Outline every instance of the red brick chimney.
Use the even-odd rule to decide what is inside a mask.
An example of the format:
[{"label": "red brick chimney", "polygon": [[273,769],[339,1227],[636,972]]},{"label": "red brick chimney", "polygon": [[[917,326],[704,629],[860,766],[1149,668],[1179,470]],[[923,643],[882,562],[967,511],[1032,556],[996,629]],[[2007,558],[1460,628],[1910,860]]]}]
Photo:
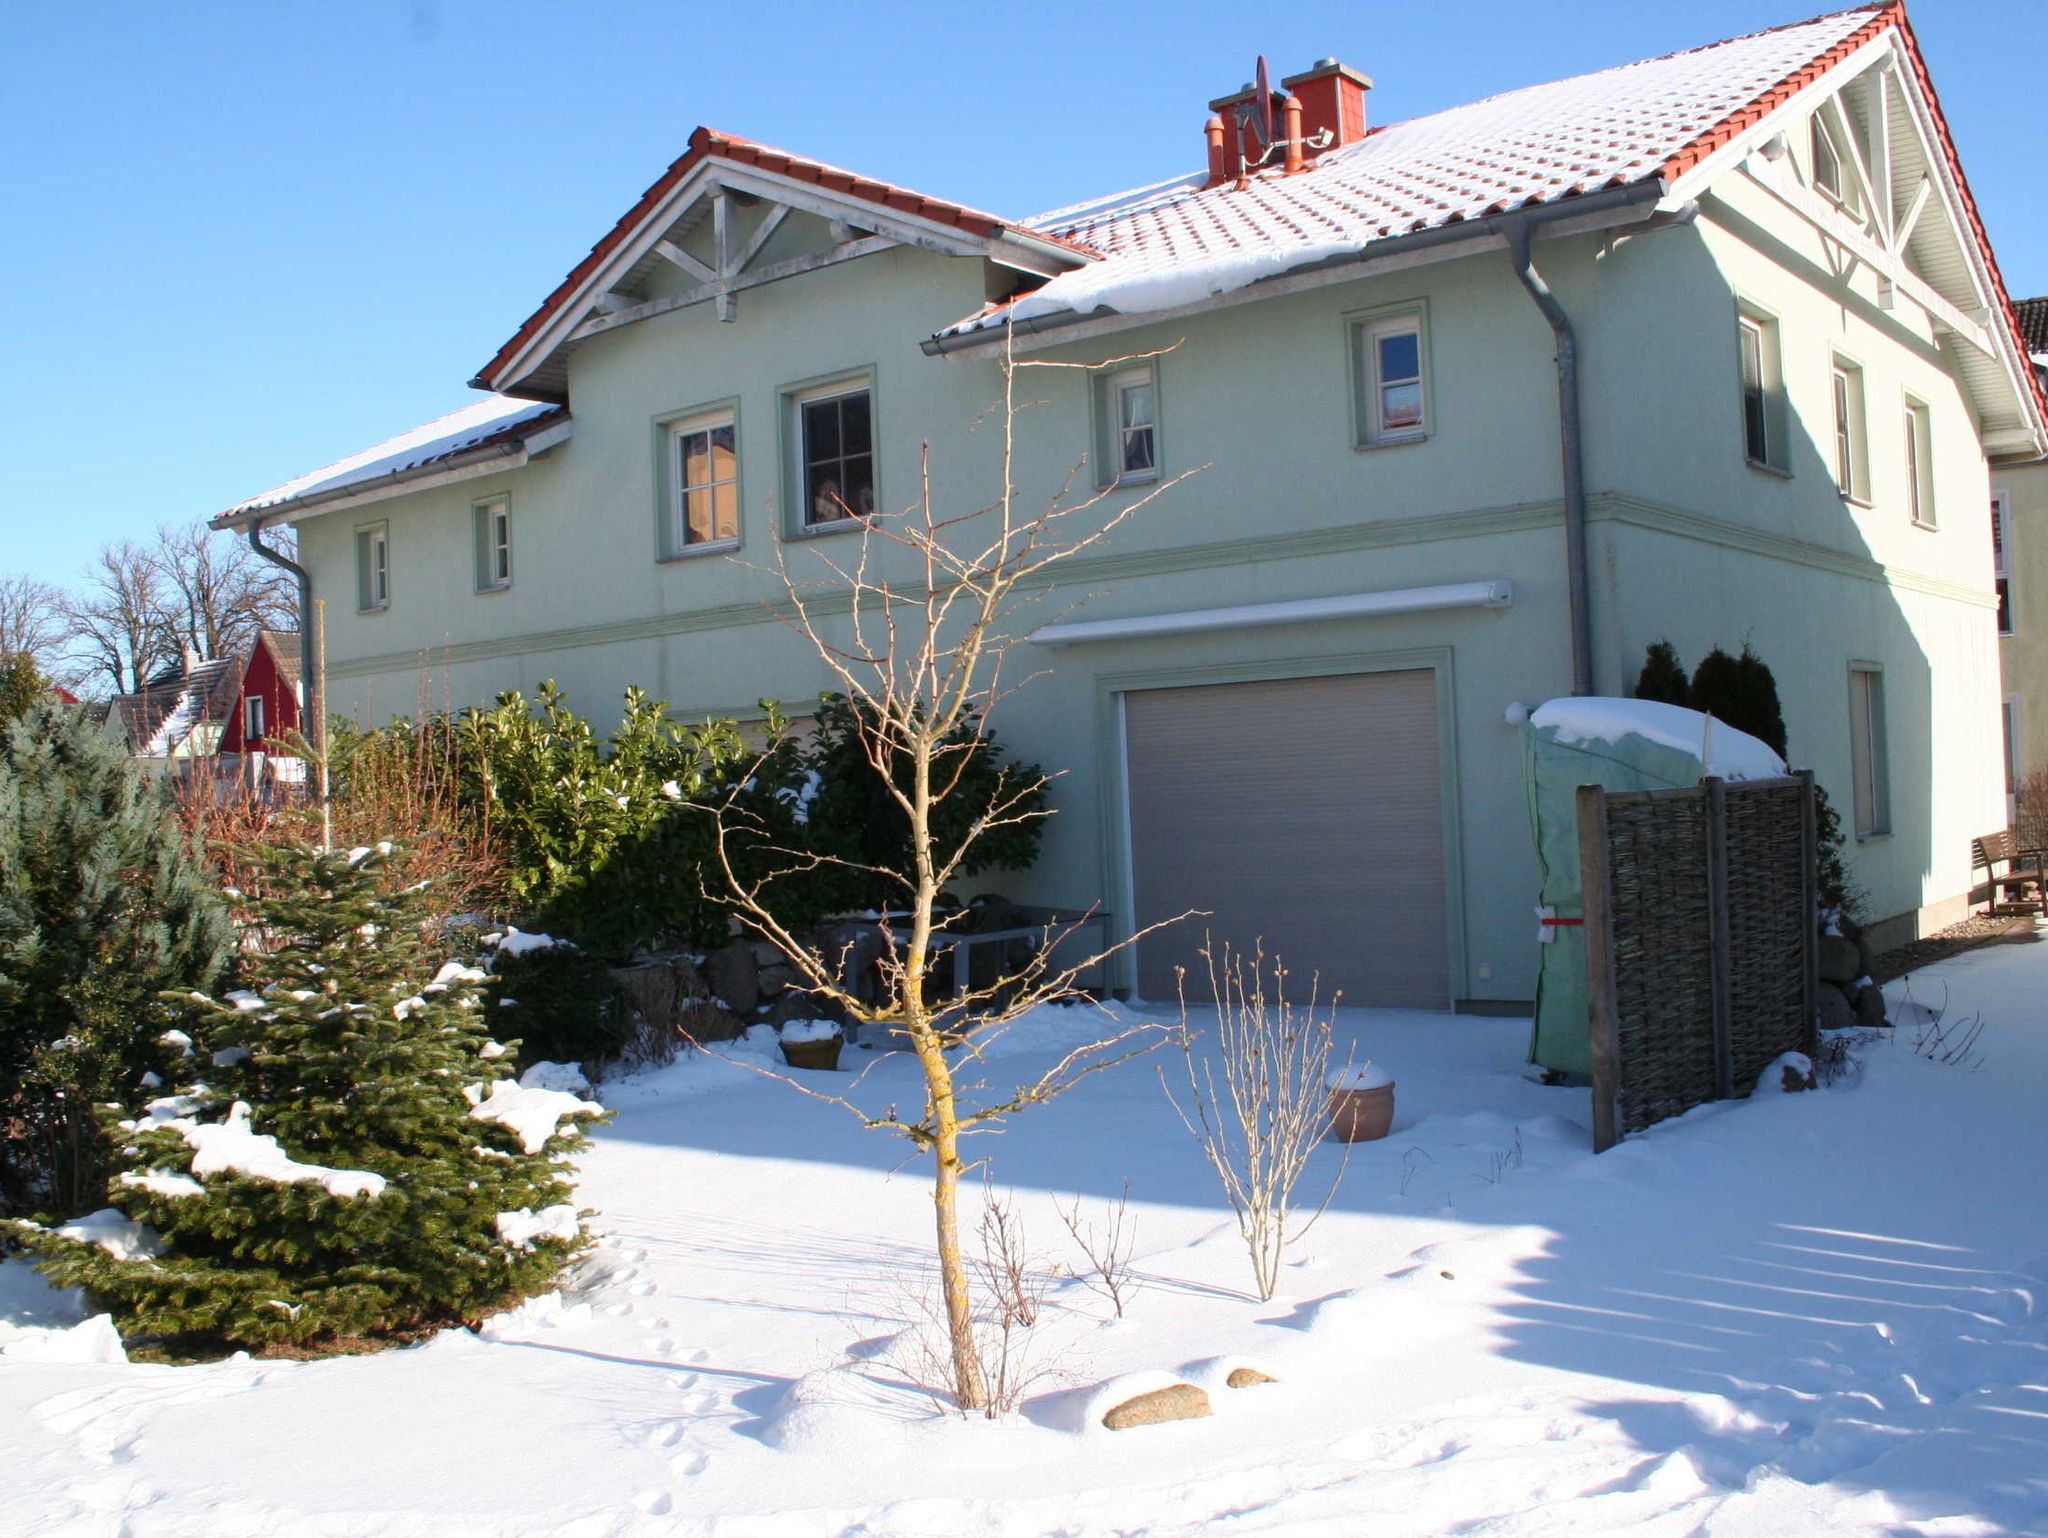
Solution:
[{"label": "red brick chimney", "polygon": [[1306,148],[1309,157],[1359,141],[1367,132],[1366,96],[1373,84],[1372,79],[1332,58],[1325,58],[1309,70],[1284,79],[1281,85],[1301,101],[1303,134],[1312,139],[1327,129],[1332,139],[1322,150]]}]

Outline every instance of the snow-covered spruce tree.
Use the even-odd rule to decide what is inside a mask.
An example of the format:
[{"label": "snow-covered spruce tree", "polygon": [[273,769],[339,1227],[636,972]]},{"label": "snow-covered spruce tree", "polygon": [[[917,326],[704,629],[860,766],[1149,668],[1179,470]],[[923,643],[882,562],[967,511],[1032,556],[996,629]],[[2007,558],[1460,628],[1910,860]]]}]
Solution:
[{"label": "snow-covered spruce tree", "polygon": [[228,952],[233,932],[218,887],[195,844],[180,830],[159,784],[142,778],[121,745],[77,708],[38,702],[0,729],[0,1128],[0,1212],[73,1212],[98,1203],[103,1196],[104,1149],[93,1107],[131,1092],[142,1074],[167,1067],[160,1039],[170,1022],[160,994],[210,986]]},{"label": "snow-covered spruce tree", "polygon": [[350,852],[281,848],[258,851],[269,896],[251,903],[241,989],[220,1000],[192,995],[181,1024],[194,1043],[179,1090],[108,1120],[121,1140],[111,1208],[54,1231],[23,1224],[15,1230],[54,1282],[81,1286],[122,1328],[190,1351],[318,1345],[345,1337],[394,1337],[476,1317],[548,1286],[584,1241],[563,1168],[595,1106],[563,1091],[521,1087],[508,1077],[509,1049],[490,1040],[480,1008],[484,973],[453,961],[434,971],[421,922],[427,898],[387,846]]}]

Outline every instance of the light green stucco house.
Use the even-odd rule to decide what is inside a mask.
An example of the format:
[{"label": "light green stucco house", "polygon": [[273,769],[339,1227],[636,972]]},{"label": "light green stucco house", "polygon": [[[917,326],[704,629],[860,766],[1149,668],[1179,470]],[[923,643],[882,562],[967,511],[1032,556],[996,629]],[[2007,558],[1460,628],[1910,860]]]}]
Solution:
[{"label": "light green stucco house", "polygon": [[[638,683],[687,716],[757,714],[762,696],[801,703],[826,683],[820,663],[768,611],[779,557],[802,575],[918,494],[921,445],[942,504],[977,507],[997,495],[1000,356],[1102,366],[1030,373],[1017,438],[1023,499],[1050,499],[1073,471],[1117,500],[1199,468],[1068,572],[1028,650],[1044,674],[995,723],[1014,751],[1062,771],[1042,862],[1010,885],[1021,900],[1106,906],[1119,930],[1192,907],[1240,939],[1258,933],[1357,1003],[1513,1009],[1533,994],[1536,873],[1524,808],[1516,710],[1568,692],[1626,693],[1647,642],[1668,636],[1688,659],[1748,640],[1776,669],[1797,764],[1810,765],[1857,827],[1853,860],[1874,912],[1911,931],[1961,915],[1972,835],[2004,823],[1989,465],[2048,453],[2042,403],[1903,9],[1875,6],[1370,130],[1365,78],[1330,61],[1284,81],[1269,154],[1245,95],[1211,104],[1207,173],[1012,222],[705,129],[473,381],[490,399],[222,514],[223,526],[295,525],[313,593],[326,600],[331,707],[376,718],[413,709],[423,668],[459,704],[554,676],[600,720]],[[1191,938],[1144,942],[1124,982],[1157,997]]]}]

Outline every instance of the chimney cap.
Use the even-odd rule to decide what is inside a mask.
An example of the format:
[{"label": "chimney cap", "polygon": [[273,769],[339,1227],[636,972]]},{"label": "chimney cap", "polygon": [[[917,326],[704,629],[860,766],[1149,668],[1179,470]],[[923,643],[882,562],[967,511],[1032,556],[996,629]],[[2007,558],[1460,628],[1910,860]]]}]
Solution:
[{"label": "chimney cap", "polygon": [[1373,88],[1373,80],[1359,71],[1343,64],[1334,57],[1328,57],[1319,61],[1310,69],[1283,79],[1281,84],[1284,89],[1291,91],[1301,84],[1333,75],[1340,76],[1365,89]]}]

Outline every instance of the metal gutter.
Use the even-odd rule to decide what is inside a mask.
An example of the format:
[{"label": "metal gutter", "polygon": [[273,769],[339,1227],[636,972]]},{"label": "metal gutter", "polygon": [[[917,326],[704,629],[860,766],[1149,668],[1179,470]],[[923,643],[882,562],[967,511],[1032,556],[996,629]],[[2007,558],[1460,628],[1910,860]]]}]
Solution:
[{"label": "metal gutter", "polygon": [[321,615],[315,604],[311,574],[303,565],[263,542],[261,518],[249,522],[246,533],[249,545],[259,556],[294,576],[298,592],[301,681],[302,685],[302,728],[317,757],[325,754],[325,713],[324,682],[319,673]]},{"label": "metal gutter", "polygon": [[[1563,201],[1371,241],[1357,250],[1285,270],[1217,298],[1257,297],[1260,287],[1316,274],[1350,276],[1348,269],[1364,269],[1355,276],[1369,276],[1373,265],[1399,258],[1411,259],[1443,247],[1446,258],[1459,253],[1453,248],[1485,239],[1508,239],[1515,228],[1529,224],[1559,223],[1642,206],[1642,217],[1651,218],[1666,189],[1655,179],[1578,195]],[[1086,314],[1064,311],[955,334],[929,337],[919,345],[927,356],[939,356],[975,348],[999,347],[1005,335],[1020,337],[1040,335],[1111,317],[1135,326],[1164,318],[1157,314],[1092,311]]]}]

